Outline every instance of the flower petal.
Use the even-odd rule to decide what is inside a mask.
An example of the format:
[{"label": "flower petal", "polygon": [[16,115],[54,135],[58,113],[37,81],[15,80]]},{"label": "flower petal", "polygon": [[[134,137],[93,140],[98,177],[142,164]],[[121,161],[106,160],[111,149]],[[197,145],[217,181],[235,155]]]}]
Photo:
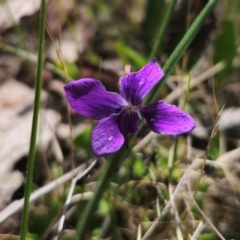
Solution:
[{"label": "flower petal", "polygon": [[140,119],[141,121],[141,116],[139,112],[135,110],[128,110],[121,116],[120,125],[120,129],[123,134],[125,138],[125,145],[128,145],[128,140],[127,138],[129,133],[134,133],[138,130],[138,126]]},{"label": "flower petal", "polygon": [[123,144],[124,142],[124,137],[119,128],[119,114],[112,114],[111,116],[103,119],[98,122],[92,132],[91,141],[93,151],[95,155],[99,156],[103,156],[111,154],[119,150]]},{"label": "flower petal", "polygon": [[116,112],[123,106],[127,105],[127,103],[119,94],[111,92],[106,91],[105,87],[101,83],[101,82],[95,79],[89,78],[84,78],[79,80],[70,82],[64,88],[68,101],[73,110],[82,115],[97,120],[107,117]]},{"label": "flower petal", "polygon": [[156,132],[157,133],[162,133],[170,135],[179,135],[190,132],[194,129],[195,125],[195,122],[193,118],[188,114],[184,112],[177,107],[176,106],[159,101],[159,102],[152,103],[143,108],[142,109],[141,111],[146,119],[147,122],[152,131]]},{"label": "flower petal", "polygon": [[156,59],[153,59],[150,63],[146,64],[140,71],[131,73],[125,76],[120,78],[120,93],[127,101],[136,106],[141,104],[143,99],[146,95],[153,87],[164,75],[163,71],[161,69],[157,63]]}]

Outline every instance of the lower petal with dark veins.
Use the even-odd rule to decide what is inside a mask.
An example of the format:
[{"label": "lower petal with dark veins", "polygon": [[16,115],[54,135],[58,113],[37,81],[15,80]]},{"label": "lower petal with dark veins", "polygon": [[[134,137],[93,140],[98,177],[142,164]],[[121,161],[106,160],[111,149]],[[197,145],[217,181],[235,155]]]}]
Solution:
[{"label": "lower petal with dark veins", "polygon": [[124,137],[119,127],[119,114],[112,114],[110,117],[104,118],[99,121],[94,128],[92,132],[91,141],[93,151],[95,155],[100,156],[104,156],[109,155],[116,152],[120,149],[124,142]]}]

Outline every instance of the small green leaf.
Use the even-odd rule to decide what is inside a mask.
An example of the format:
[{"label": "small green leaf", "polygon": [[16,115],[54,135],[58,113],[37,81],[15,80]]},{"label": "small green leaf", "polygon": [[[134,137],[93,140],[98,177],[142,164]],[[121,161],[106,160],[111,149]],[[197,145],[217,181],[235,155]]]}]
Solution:
[{"label": "small green leaf", "polygon": [[36,236],[41,236],[43,232],[47,231],[46,230],[49,226],[50,225],[54,215],[52,213],[48,212],[39,212],[41,211],[37,212],[32,216],[31,221],[29,228],[30,233],[31,232],[33,232],[37,235],[30,234],[32,235],[27,235],[29,239],[35,240],[37,239]]},{"label": "small green leaf", "polygon": [[202,234],[196,239],[201,240],[211,240],[218,239],[215,234],[211,233],[204,233],[206,234]]},{"label": "small green leaf", "polygon": [[101,199],[100,203],[99,204],[99,210],[102,215],[107,216],[105,215],[109,214],[110,210],[110,206],[108,201],[104,199]]},{"label": "small green leaf", "polygon": [[163,155],[158,154],[160,155],[156,156],[158,157],[157,163],[159,164],[157,164],[158,168],[160,168],[161,169],[169,167],[168,166],[168,157]]},{"label": "small green leaf", "polygon": [[146,59],[141,55],[138,53],[133,49],[129,47],[122,42],[118,41],[116,44],[116,49],[120,57],[126,62],[130,61],[127,59],[130,59],[136,64],[138,68],[141,67],[147,63],[147,59]]},{"label": "small green leaf", "polygon": [[144,175],[145,171],[146,171],[146,167],[142,159],[135,159],[134,163],[133,164],[134,173],[137,175],[141,176]]},{"label": "small green leaf", "polygon": [[177,168],[174,168],[171,174],[173,180],[179,180],[181,178],[182,174],[181,170]]}]

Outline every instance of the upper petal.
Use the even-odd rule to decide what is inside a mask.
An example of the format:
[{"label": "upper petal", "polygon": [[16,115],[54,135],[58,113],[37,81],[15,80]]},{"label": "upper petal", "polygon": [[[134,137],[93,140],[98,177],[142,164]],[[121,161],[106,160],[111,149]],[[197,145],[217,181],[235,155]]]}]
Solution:
[{"label": "upper petal", "polygon": [[142,67],[142,69],[137,72],[134,72],[120,78],[120,93],[127,101],[136,106],[137,105],[141,104],[143,99],[146,95],[153,87],[164,75],[163,71],[161,69],[157,63],[155,57],[151,62]]},{"label": "upper petal", "polygon": [[92,132],[91,141],[93,151],[95,155],[99,156],[103,156],[111,154],[119,150],[123,144],[124,142],[124,137],[119,128],[119,114],[112,114],[111,116],[103,119],[98,122],[94,128]]},{"label": "upper petal", "polygon": [[98,120],[109,116],[114,113],[118,111],[122,106],[127,105],[127,103],[119,94],[111,92],[106,91],[105,87],[101,83],[101,82],[95,79],[89,78],[84,78],[79,80],[70,82],[64,88],[68,101],[73,110],[82,115],[91,118]]},{"label": "upper petal", "polygon": [[159,102],[152,103],[143,108],[142,109],[141,111],[146,119],[147,122],[152,131],[156,132],[157,133],[162,133],[170,135],[179,135],[190,132],[194,129],[195,125],[195,122],[193,118],[188,114],[184,112],[176,106],[159,101]]}]

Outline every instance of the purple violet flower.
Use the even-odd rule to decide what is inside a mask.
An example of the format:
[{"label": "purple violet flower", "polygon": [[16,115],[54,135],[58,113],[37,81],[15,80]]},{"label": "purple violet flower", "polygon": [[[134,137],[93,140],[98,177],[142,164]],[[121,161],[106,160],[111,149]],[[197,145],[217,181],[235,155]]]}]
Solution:
[{"label": "purple violet flower", "polygon": [[195,122],[192,117],[175,106],[166,103],[162,101],[151,103],[146,106],[142,106],[142,102],[144,98],[158,81],[165,75],[154,58],[152,61],[144,66],[137,72],[130,73],[120,78],[120,94],[106,91],[105,87],[98,80],[91,78],[85,78],[68,83],[64,88],[68,101],[73,110],[82,115],[91,118],[95,120],[99,120],[92,132],[91,143],[94,154],[98,156],[102,156],[111,154],[119,150],[124,143],[127,145],[128,133],[134,133],[138,130],[138,126],[142,113],[151,130],[156,133],[161,133],[175,136],[191,132],[195,126]]}]

